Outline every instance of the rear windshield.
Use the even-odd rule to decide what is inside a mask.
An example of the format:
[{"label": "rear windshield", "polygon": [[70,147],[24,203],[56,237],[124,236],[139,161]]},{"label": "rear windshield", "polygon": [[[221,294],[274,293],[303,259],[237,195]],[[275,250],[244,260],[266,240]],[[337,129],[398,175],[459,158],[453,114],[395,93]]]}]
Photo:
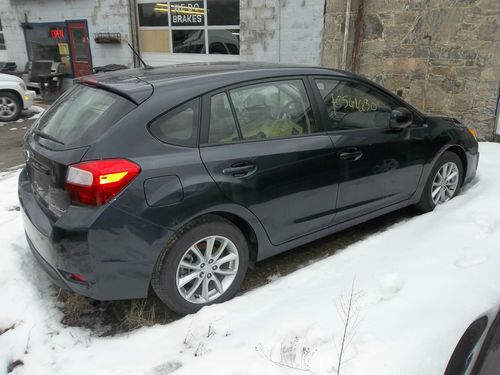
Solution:
[{"label": "rear windshield", "polygon": [[35,134],[64,146],[75,147],[89,145],[129,112],[136,107],[134,103],[117,94],[102,89],[76,84],[54,103],[41,117],[35,130]]}]

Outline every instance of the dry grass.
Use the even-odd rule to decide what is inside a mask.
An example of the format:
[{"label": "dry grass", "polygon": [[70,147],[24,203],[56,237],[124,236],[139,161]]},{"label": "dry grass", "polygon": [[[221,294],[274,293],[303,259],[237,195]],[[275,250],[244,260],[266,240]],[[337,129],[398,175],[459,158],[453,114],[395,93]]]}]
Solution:
[{"label": "dry grass", "polygon": [[78,295],[74,293],[61,289],[60,290],[57,297],[57,301],[61,303],[61,309],[64,315],[61,323],[71,326],[79,326],[81,323],[82,317],[86,316],[95,312],[95,308],[92,304],[93,301],[86,297]]},{"label": "dry grass", "polygon": [[145,326],[152,326],[156,324],[164,324],[179,318],[179,316],[167,309],[155,295],[152,295],[146,299],[139,299],[123,301],[103,302],[93,300],[64,290],[60,290],[57,297],[63,316],[62,323],[69,326],[78,326],[92,329],[96,334],[104,336],[111,335],[122,332],[127,332]]},{"label": "dry grass", "polygon": [[162,320],[157,315],[156,310],[155,303],[151,303],[147,298],[143,300],[134,300],[130,302],[130,306],[124,317],[123,325],[126,330],[131,330],[139,328],[143,326],[152,326]]}]

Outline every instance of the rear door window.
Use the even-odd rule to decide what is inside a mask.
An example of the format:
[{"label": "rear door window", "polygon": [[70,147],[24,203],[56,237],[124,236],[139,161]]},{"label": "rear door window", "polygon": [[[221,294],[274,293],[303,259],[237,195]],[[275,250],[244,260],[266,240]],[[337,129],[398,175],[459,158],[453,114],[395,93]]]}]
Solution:
[{"label": "rear door window", "polygon": [[198,117],[199,99],[195,99],[177,107],[153,121],[150,125],[150,130],[153,135],[161,141],[166,143],[183,146],[195,147],[197,142],[198,128]]},{"label": "rear door window", "polygon": [[321,131],[320,127],[315,123],[307,93],[302,80],[298,79],[263,83],[237,88],[229,91],[241,131],[243,140],[277,138],[303,135]]},{"label": "rear door window", "polygon": [[75,85],[41,116],[34,130],[40,137],[51,140],[64,148],[73,148],[90,144],[103,134],[124,116],[137,106],[133,102],[117,94],[101,89],[79,84]]}]

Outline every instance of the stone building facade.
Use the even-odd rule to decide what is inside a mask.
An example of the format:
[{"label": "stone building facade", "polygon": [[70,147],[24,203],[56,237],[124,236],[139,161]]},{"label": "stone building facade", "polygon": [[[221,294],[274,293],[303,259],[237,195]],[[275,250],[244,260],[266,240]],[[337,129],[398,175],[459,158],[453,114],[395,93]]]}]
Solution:
[{"label": "stone building facade", "polygon": [[[499,130],[497,108],[500,80],[500,0],[365,0],[361,22],[356,26],[356,18],[360,0],[353,0],[350,20],[347,69],[353,68],[352,53],[356,29],[359,28],[358,58],[356,71],[394,91],[399,91],[403,98],[424,112],[451,115],[477,128],[481,139],[493,140]],[[326,0],[324,42],[322,62],[325,66],[340,67],[346,11],[346,0]]]}]

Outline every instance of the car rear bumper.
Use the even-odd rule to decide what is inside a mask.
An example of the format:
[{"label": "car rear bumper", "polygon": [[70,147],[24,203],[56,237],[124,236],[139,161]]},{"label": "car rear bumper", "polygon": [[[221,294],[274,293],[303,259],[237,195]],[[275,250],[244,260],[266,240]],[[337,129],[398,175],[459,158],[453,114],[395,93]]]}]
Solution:
[{"label": "car rear bumper", "polygon": [[[114,300],[147,297],[153,267],[159,254],[171,232],[131,215],[110,205],[99,208],[72,207],[59,218],[55,218],[46,212],[33,192],[25,170],[22,171],[19,180],[19,195],[27,240],[33,254],[44,271],[57,286],[97,300]],[[73,279],[72,275],[84,276],[86,282],[81,282]]]}]

